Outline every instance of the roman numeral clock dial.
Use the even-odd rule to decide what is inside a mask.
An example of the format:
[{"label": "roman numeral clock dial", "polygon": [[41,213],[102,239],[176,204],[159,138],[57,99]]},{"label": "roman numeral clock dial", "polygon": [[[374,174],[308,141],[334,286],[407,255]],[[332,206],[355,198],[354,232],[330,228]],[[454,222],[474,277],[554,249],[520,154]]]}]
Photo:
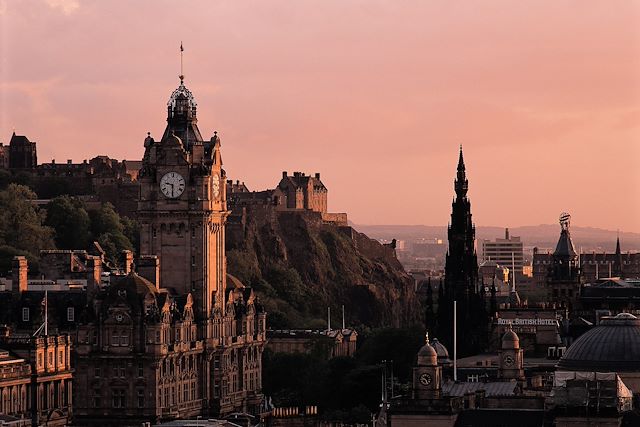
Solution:
[{"label": "roman numeral clock dial", "polygon": [[168,198],[176,198],[180,196],[184,191],[185,187],[185,180],[179,173],[175,172],[168,172],[161,178],[160,183],[160,189],[163,194]]}]

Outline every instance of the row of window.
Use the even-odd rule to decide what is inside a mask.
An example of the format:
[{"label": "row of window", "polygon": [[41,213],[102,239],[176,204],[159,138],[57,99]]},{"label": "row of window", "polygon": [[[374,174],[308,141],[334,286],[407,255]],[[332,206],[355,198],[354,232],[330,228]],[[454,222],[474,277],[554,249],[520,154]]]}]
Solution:
[{"label": "row of window", "polygon": [[[54,367],[54,350],[47,351],[47,363],[48,361],[47,367],[52,368]],[[65,358],[65,353],[64,349],[60,349],[58,355],[58,365],[64,365],[66,361]],[[38,360],[38,368],[42,369],[44,366],[44,360],[43,353],[39,353],[37,358]]]},{"label": "row of window", "polygon": [[[112,367],[112,377],[127,378],[126,361],[115,361]],[[142,361],[137,362],[137,377],[144,377],[144,365]],[[99,379],[102,375],[102,371],[101,367],[94,367],[94,377]]]},{"label": "row of window", "polygon": [[[195,227],[192,227],[191,230],[191,237],[194,238],[196,237],[196,231]],[[156,228],[152,228],[152,238],[157,238],[157,230]],[[182,230],[182,228],[178,228],[178,234],[180,234]]]},{"label": "row of window", "polygon": [[[67,310],[67,321],[72,322],[76,321],[75,320],[75,311],[74,307],[68,307]],[[23,307],[22,310],[22,321],[27,322],[30,320],[30,308],[28,307]]]}]

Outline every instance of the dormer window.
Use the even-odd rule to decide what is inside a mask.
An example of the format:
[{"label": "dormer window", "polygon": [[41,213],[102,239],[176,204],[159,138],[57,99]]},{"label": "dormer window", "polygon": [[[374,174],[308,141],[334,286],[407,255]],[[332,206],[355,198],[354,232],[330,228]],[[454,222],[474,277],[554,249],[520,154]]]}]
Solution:
[{"label": "dormer window", "polygon": [[22,310],[22,321],[26,322],[30,320],[30,311],[28,307],[23,307]]}]

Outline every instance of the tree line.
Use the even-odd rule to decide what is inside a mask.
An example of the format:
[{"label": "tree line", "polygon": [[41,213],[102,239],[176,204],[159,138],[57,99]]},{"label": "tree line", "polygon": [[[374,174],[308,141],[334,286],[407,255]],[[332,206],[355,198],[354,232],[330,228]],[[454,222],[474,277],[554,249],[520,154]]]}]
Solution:
[{"label": "tree line", "polygon": [[98,242],[105,254],[107,260],[117,264],[121,250],[135,250],[139,240],[136,223],[127,217],[121,217],[110,203],[103,203],[98,207],[90,209],[77,197],[66,195],[57,196],[44,205],[40,206],[36,205],[37,195],[30,187],[15,183],[10,183],[0,191],[0,274],[8,274],[13,257],[19,255],[28,257],[30,272],[37,274],[40,250],[58,249],[95,251],[93,242]]}]

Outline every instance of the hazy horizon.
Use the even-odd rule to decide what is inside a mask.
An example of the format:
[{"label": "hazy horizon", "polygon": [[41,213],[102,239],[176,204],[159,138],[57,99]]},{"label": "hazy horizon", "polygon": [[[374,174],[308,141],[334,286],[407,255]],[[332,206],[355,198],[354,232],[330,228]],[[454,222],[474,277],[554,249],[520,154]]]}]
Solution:
[{"label": "hazy horizon", "polygon": [[252,191],[276,186],[283,171],[320,172],[329,192],[329,211],[348,212],[350,220],[359,225],[446,225],[449,219],[459,144],[463,144],[474,223],[500,227],[555,224],[561,211],[572,213],[572,225],[640,233],[640,27],[640,3],[555,1],[524,2],[488,1],[480,3],[364,1],[191,2],[188,8],[170,1],[141,2],[64,0],[0,1],[0,142],[8,143],[13,131],[38,143],[38,162],[73,160],[77,162],[102,154],[121,159],[141,159],[147,130],[158,140],[165,126],[166,100],[178,84],[180,41],[185,45],[185,82],[198,102],[198,125],[205,139],[219,131],[228,178],[243,180]]}]

